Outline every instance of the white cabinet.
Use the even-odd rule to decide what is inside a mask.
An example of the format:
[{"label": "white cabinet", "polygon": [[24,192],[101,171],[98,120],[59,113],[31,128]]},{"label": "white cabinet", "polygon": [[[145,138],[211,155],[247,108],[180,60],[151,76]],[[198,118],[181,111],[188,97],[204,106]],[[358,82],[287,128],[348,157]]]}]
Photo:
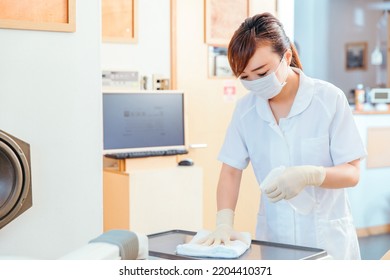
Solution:
[{"label": "white cabinet", "polygon": [[103,196],[104,202],[104,231],[112,229],[127,229],[138,232],[148,234],[175,229],[180,229],[197,231],[203,227],[203,173],[201,168],[196,166],[170,166],[158,168],[157,167],[145,168],[126,168],[126,171],[122,172],[111,170],[106,168],[104,171],[104,192]]},{"label": "white cabinet", "polygon": [[358,229],[359,235],[367,235],[388,232],[390,223],[390,162],[389,158],[390,154],[389,142],[390,114],[370,114],[355,114],[355,120],[362,138],[367,149],[368,155],[360,164],[360,182],[356,187],[348,189],[352,212],[354,219],[355,225]]}]

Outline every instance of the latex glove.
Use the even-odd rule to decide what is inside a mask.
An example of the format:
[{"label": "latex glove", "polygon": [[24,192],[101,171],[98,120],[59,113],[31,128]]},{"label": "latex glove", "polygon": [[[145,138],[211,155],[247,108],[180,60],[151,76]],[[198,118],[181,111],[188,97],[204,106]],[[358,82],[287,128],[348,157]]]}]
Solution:
[{"label": "latex glove", "polygon": [[234,217],[234,211],[230,209],[224,209],[217,212],[216,223],[216,229],[211,233],[207,236],[197,241],[197,243],[207,246],[214,245],[219,245],[223,243],[225,245],[229,245],[232,240],[240,240],[246,243],[247,242],[242,234],[238,232],[233,229]]},{"label": "latex glove", "polygon": [[276,202],[285,199],[287,200],[292,198],[299,194],[306,186],[320,186],[323,182],[325,178],[326,174],[325,168],[321,166],[317,166],[305,165],[306,166],[283,167],[279,167],[274,169],[269,173],[264,181],[261,186],[264,192],[272,202]]}]

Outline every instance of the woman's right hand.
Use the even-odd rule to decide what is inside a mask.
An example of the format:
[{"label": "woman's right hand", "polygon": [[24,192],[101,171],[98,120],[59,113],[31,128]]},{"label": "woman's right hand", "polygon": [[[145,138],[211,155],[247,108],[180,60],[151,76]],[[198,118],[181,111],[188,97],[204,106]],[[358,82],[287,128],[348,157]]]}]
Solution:
[{"label": "woman's right hand", "polygon": [[217,223],[216,229],[211,233],[203,238],[200,239],[196,242],[206,246],[219,245],[223,243],[225,245],[229,245],[231,241],[236,240],[240,240],[247,244],[247,241],[241,233],[234,230],[233,227],[234,215],[234,211],[230,209],[224,209],[217,212],[217,219],[216,225]]},{"label": "woman's right hand", "polygon": [[248,243],[247,242],[244,237],[241,233],[234,230],[231,226],[224,224],[217,226],[217,227],[214,231],[205,237],[197,241],[197,243],[207,246],[214,246],[222,244],[227,245],[229,245],[231,241],[236,240],[240,240],[244,242],[244,243]]}]

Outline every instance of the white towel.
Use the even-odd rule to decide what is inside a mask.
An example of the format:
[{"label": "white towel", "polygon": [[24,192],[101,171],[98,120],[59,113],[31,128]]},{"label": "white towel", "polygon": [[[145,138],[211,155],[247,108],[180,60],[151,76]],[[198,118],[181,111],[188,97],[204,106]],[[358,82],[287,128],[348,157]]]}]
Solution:
[{"label": "white towel", "polygon": [[247,241],[246,243],[239,240],[234,240],[228,245],[219,245],[207,246],[195,243],[202,237],[209,235],[210,231],[202,230],[196,234],[190,242],[185,244],[181,244],[176,247],[176,254],[181,255],[197,257],[223,258],[231,259],[235,258],[239,258],[250,246],[251,240],[251,234],[248,232],[241,232]]}]

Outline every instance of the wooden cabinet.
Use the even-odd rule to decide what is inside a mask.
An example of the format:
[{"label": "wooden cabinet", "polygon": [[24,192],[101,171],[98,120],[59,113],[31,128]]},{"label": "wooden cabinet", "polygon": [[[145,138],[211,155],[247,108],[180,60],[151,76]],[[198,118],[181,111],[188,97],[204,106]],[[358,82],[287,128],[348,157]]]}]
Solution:
[{"label": "wooden cabinet", "polygon": [[106,168],[103,173],[104,178],[103,183],[103,195],[104,231],[112,229],[127,229],[138,232],[148,234],[175,229],[180,229],[197,231],[203,228],[203,173],[201,168],[196,166],[171,166],[173,167],[132,168],[129,170],[122,172]]}]

